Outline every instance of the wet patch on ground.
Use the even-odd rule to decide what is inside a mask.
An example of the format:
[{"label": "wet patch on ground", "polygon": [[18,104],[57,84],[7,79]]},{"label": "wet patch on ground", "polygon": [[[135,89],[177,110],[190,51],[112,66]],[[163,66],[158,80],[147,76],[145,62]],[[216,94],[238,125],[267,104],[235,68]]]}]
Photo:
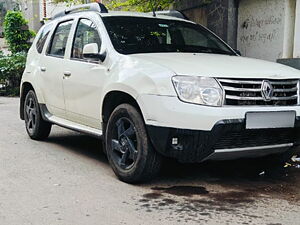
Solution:
[{"label": "wet patch on ground", "polygon": [[153,192],[155,193],[148,193],[144,195],[144,198],[147,199],[157,199],[163,196],[161,195],[163,194],[157,193]]},{"label": "wet patch on ground", "polygon": [[155,191],[159,191],[173,195],[180,196],[184,196],[189,197],[195,195],[204,195],[209,193],[206,189],[205,187],[185,186],[174,186],[170,187],[156,187],[150,188]]},{"label": "wet patch on ground", "polygon": [[[142,196],[137,204],[137,210],[146,210],[147,212],[158,211],[168,211],[171,219],[178,218],[179,222],[187,222],[191,221],[204,223],[213,218],[227,214],[233,215],[240,220],[240,224],[251,224],[253,220],[267,217],[270,215],[254,214],[250,209],[255,209],[256,203],[263,204],[268,204],[268,199],[274,199],[285,200],[292,204],[299,205],[300,199],[300,175],[299,162],[289,162],[283,166],[267,165],[259,166],[251,161],[233,161],[231,162],[208,163],[203,165],[182,165],[175,163],[164,170],[162,177],[164,181],[161,185],[158,181],[155,186],[150,187],[150,192]],[[181,185],[182,183],[187,184],[191,183],[194,185]],[[169,183],[166,187],[165,183]],[[231,221],[223,221],[230,223]]]},{"label": "wet patch on ground", "polygon": [[233,171],[225,171],[220,174],[214,172],[214,174],[217,179],[208,183],[220,185],[225,188],[232,188],[241,190],[247,193],[251,193],[253,195],[286,200],[294,204],[300,203],[300,172],[299,163],[289,162],[282,165],[265,165],[265,167],[255,168],[255,166],[250,168],[246,166],[242,167],[237,176],[235,176]]},{"label": "wet patch on ground", "polygon": [[[257,217],[256,215],[246,214],[244,212],[246,205],[254,202],[254,198],[246,192],[236,191],[232,191],[221,193],[210,192],[201,186],[172,186],[170,187],[156,187],[152,188],[151,195],[146,194],[140,199],[136,210],[144,210],[147,212],[159,211],[164,212],[169,212],[167,219],[173,220],[174,217],[178,219],[177,222],[196,222],[202,224],[225,213],[230,213],[241,218],[240,223],[247,221],[250,223],[252,219]],[[160,196],[159,198],[151,198],[154,193],[155,197]]]}]

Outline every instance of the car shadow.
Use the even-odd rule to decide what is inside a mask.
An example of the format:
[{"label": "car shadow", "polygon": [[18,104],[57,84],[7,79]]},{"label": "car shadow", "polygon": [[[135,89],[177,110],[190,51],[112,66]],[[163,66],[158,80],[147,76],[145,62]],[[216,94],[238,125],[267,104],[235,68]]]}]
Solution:
[{"label": "car shadow", "polygon": [[52,134],[45,140],[45,142],[57,145],[63,146],[64,148],[65,149],[76,153],[93,159],[98,160],[101,162],[108,163],[107,159],[104,153],[103,154],[102,140],[85,135],[77,132],[69,131],[65,131],[61,132]]},{"label": "car shadow", "polygon": [[[300,200],[300,173],[299,164],[288,162],[282,165],[272,164],[255,159],[223,161],[215,161],[198,164],[182,164],[174,160],[166,159],[158,177],[149,183],[143,184],[140,186],[149,190],[148,197],[152,198],[163,193],[163,192],[179,196],[193,196],[194,193],[205,194],[209,192],[205,187],[210,186],[218,186],[225,189],[234,190],[230,196],[224,197],[228,201],[237,202],[250,201],[250,198],[260,195],[274,195],[274,197],[292,201],[296,201]],[[98,139],[82,134],[70,131],[56,132],[49,137],[46,142],[62,146],[67,150],[74,152],[99,161],[108,165],[108,161],[102,150],[102,141]],[[222,199],[222,196],[215,196],[214,198]],[[143,199],[146,201],[147,197]]]}]

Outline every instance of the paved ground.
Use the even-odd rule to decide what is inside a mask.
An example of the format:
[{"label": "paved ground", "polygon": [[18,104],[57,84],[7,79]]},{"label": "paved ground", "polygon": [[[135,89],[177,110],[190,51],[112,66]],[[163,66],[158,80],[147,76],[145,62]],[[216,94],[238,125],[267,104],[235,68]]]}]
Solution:
[{"label": "paved ground", "polygon": [[98,140],[70,131],[58,127],[54,128],[48,140],[44,142],[34,142],[27,137],[23,123],[18,117],[18,98],[0,98],[0,225],[23,225],[28,224],[45,225],[142,224],[254,224],[296,224],[300,224],[300,170],[295,167],[281,168],[272,168],[264,171],[260,170],[250,161],[232,161],[224,163],[211,163],[203,165],[182,165],[172,162],[165,166],[159,178],[149,184],[135,186],[124,184],[116,179],[100,149],[101,144]]}]

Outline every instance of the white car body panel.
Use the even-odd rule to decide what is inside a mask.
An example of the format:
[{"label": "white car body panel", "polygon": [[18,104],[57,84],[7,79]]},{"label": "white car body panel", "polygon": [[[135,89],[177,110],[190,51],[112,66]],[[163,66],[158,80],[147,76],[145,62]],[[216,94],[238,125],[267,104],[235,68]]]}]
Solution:
[{"label": "white car body panel", "polygon": [[299,70],[294,69],[281,64],[266,61],[238,56],[232,56],[215,54],[195,53],[154,53],[150,54],[136,54],[131,56],[134,58],[160,65],[168,68],[178,75],[184,75],[203,76],[221,78],[249,78],[278,79],[299,78]]},{"label": "white car body panel", "polygon": [[63,60],[59,58],[48,56],[43,56],[41,59],[41,67],[45,67],[46,71],[40,71],[39,74],[40,78],[39,81],[39,85],[41,88],[43,93],[43,97],[48,108],[51,113],[60,117],[65,118],[65,104],[63,87],[63,83],[62,79],[63,69],[61,66],[56,66],[62,64]]},{"label": "white car body panel", "polygon": [[275,111],[279,112],[294,111],[296,112],[296,116],[300,116],[300,106],[272,107],[261,107],[257,106],[247,107],[243,106],[225,107],[211,107],[192,104],[182,102],[177,97],[169,96],[146,95],[142,95],[138,98],[145,120],[146,124],[154,126],[167,127],[172,127],[180,129],[198,130],[211,131],[215,124],[223,120],[243,120],[248,112],[271,112]]}]

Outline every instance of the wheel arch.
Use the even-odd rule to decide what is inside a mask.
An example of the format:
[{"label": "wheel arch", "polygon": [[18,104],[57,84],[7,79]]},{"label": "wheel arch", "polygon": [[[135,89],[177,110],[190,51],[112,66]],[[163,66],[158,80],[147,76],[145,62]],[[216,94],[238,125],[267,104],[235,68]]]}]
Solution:
[{"label": "wheel arch", "polygon": [[24,119],[24,104],[26,96],[30,90],[33,90],[35,93],[35,91],[32,84],[29,82],[24,82],[21,87],[20,94],[20,117],[23,121]]},{"label": "wheel arch", "polygon": [[106,125],[108,121],[110,116],[113,111],[118,105],[126,103],[131,105],[135,107],[140,113],[143,118],[143,114],[141,109],[136,99],[130,94],[126,92],[118,90],[114,90],[109,92],[105,95],[105,96],[102,103],[102,111],[101,109],[102,123],[103,133],[105,133]]}]

